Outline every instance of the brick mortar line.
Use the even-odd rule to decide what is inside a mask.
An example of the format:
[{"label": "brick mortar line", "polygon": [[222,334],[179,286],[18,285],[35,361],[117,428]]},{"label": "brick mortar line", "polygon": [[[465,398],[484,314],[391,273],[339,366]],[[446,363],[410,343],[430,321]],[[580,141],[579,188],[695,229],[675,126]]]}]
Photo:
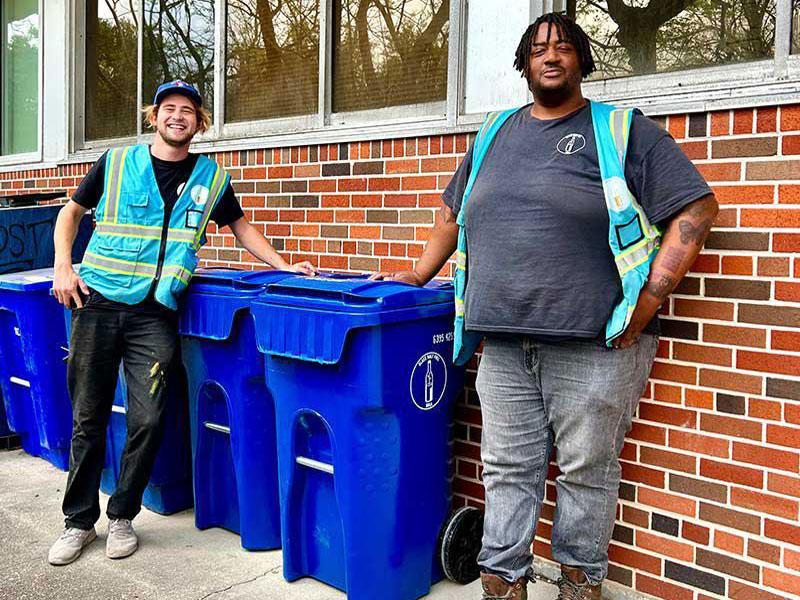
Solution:
[{"label": "brick mortar line", "polygon": [[[661,337],[660,339],[667,339],[690,345],[723,349],[731,349],[735,351],[756,352],[767,354],[777,354],[800,357],[800,350],[789,350],[766,347],[759,347],[732,345],[726,345],[718,342],[706,341],[701,339],[695,340],[691,340],[679,338],[665,338]],[[715,363],[705,363],[697,361],[689,361],[672,356],[667,357],[658,357],[662,360],[666,360],[703,366],[709,365],[723,368],[726,366]],[[789,328],[780,330],[792,333],[798,330],[798,328]],[[787,377],[795,377],[800,379],[800,375],[795,376],[787,375]],[[732,358],[736,358],[735,354]]]},{"label": "brick mortar line", "polygon": [[[681,537],[672,536],[651,529],[645,530],[633,524],[626,524],[638,531],[662,533],[659,537],[666,536],[664,539],[677,541],[691,546],[693,550],[698,549],[709,549],[709,551],[731,558],[742,561],[754,560],[759,562],[759,576],[763,575],[762,568],[767,567],[774,569],[778,569],[782,566],[783,560],[778,564],[768,562],[751,556],[747,554],[733,554],[729,551],[714,545],[709,540],[709,544],[699,544]],[[689,563],[666,554],[652,555],[654,551],[635,545],[628,544],[615,539],[611,540],[618,545],[630,548],[642,553],[664,559],[683,564],[697,570],[710,571],[724,578],[732,578],[747,584],[764,586],[765,584],[761,581],[762,577],[759,577],[759,582],[754,583],[731,574],[708,567],[699,565],[695,562]],[[661,577],[669,582],[678,581],[667,577],[662,573]],[[652,577],[658,577],[650,573],[645,574]],[[703,593],[708,594],[711,592],[702,589]],[[699,590],[694,586],[690,586],[695,591]],[[678,582],[684,585],[691,585],[684,582]],[[634,568],[627,565],[623,565],[627,568]],[[616,564],[625,564],[623,563],[613,563]]]},{"label": "brick mortar line", "polygon": [[[800,375],[785,374],[774,371],[760,371],[738,367],[734,364],[729,366],[712,363],[704,363],[688,361],[674,358],[666,358],[656,357],[659,362],[669,361],[668,364],[675,364],[678,366],[695,366],[699,369],[706,368],[721,370],[734,370],[738,373],[742,373],[748,375],[755,375],[765,377],[770,374],[778,378],[791,380],[800,382]],[[762,354],[775,355],[789,353],[790,357],[798,353],[794,351],[787,351],[766,349],[762,349]],[[651,376],[650,380],[655,381],[663,381],[688,385],[683,382],[659,379]],[[758,352],[757,348],[747,351]]]},{"label": "brick mortar line", "polygon": [[[703,458],[720,461],[726,461],[736,465],[746,466],[757,469],[762,465],[745,462],[729,457],[718,457],[676,447],[669,445],[669,439],[665,445],[656,445],[652,442],[626,437],[625,439],[638,446],[658,450],[668,450],[680,455],[697,458]],[[760,442],[746,438],[727,438],[722,434],[710,435],[716,432],[708,432],[704,437],[731,442],[737,442],[790,453],[800,455],[800,449],[778,445],[766,441]],[[635,464],[640,464],[661,469],[669,473],[682,474],[687,476],[702,477],[699,473],[693,474],[663,466],[649,463],[642,463],[640,456]],[[777,471],[785,474],[798,475],[789,471]],[[742,485],[731,481],[732,485]],[[771,467],[762,467],[766,470]],[[653,421],[641,423],[648,424]],[[700,429],[696,431],[706,432]],[[723,416],[728,414],[723,412]],[[800,499],[796,499],[799,504]],[[718,482],[721,480],[713,480]],[[780,496],[781,494],[774,494]]]}]

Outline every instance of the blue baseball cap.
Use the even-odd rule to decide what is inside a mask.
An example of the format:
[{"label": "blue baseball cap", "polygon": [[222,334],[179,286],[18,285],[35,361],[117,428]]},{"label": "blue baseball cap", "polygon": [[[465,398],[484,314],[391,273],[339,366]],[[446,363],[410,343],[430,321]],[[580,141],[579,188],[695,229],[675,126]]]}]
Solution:
[{"label": "blue baseball cap", "polygon": [[155,94],[153,103],[158,105],[165,96],[176,93],[186,96],[199,106],[202,106],[202,98],[198,90],[190,84],[182,80],[178,79],[163,84],[159,86]]}]

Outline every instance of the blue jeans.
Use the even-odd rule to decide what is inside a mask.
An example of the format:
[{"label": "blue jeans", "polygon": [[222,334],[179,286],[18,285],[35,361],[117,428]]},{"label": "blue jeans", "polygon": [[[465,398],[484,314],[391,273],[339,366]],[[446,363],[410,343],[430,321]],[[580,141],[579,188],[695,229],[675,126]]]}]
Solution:
[{"label": "blue jeans", "polygon": [[572,341],[557,343],[536,342],[524,337],[490,338],[485,342],[476,382],[482,410],[483,425],[481,450],[486,501],[483,544],[478,560],[481,569],[512,581],[531,573],[531,547],[543,499],[549,459],[553,445],[557,448],[557,463],[561,473],[556,479],[557,501],[551,542],[553,558],[561,564],[582,569],[593,584],[602,581],[608,572],[608,546],[614,524],[621,470],[618,458],[652,365],[659,341],[652,335],[642,335],[638,344],[623,350],[612,350],[593,342]]}]

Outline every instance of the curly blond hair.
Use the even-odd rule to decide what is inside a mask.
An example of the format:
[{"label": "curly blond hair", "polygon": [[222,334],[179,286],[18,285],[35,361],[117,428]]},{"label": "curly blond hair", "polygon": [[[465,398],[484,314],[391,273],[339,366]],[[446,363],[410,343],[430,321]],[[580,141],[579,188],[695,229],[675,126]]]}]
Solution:
[{"label": "curly blond hair", "polygon": [[[198,132],[202,133],[210,129],[212,122],[212,117],[210,112],[205,107],[195,105],[195,107],[198,119]],[[142,110],[145,122],[151,129],[155,129],[154,122],[156,121],[159,105],[152,104],[145,106]]]}]

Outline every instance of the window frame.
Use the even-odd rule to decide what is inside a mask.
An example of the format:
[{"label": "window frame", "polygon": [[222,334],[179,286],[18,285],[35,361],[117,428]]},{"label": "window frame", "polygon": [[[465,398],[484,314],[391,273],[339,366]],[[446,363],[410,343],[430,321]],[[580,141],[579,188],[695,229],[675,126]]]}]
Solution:
[{"label": "window frame", "polygon": [[[39,24],[39,34],[37,58],[38,62],[38,70],[37,75],[38,81],[37,96],[37,132],[36,141],[37,147],[35,151],[11,154],[4,155],[0,154],[0,167],[33,162],[41,162],[43,154],[43,134],[44,112],[43,108],[44,100],[43,88],[44,86],[44,70],[43,66],[44,58],[44,27],[45,23],[44,16],[44,0],[38,0],[37,5]],[[4,37],[0,35],[0,41]]]},{"label": "window frame", "polygon": [[[714,65],[677,71],[607,79],[582,83],[584,95],[624,106],[636,106],[647,113],[662,115],[784,104],[797,101],[800,90],[800,54],[791,55],[791,34],[792,0],[776,0],[775,48],[772,58],[722,65]],[[534,18],[549,10],[565,10],[566,0],[533,0]],[[743,88],[747,89],[744,95],[738,92]]]},{"label": "window frame", "polygon": [[[225,73],[227,8],[227,0],[215,0],[214,124],[207,133],[196,138],[195,147],[200,151],[251,146],[255,143],[270,147],[301,143],[323,143],[327,140],[373,137],[377,139],[404,135],[420,126],[440,128],[456,124],[456,86],[453,80],[461,70],[461,53],[456,43],[460,38],[453,24],[461,21],[462,6],[467,0],[450,0],[450,12],[448,48],[448,77],[446,98],[442,101],[339,113],[332,112],[332,14],[335,0],[320,0],[320,27],[319,94],[318,111],[305,115],[246,121],[224,122],[226,89]],[[143,128],[141,119],[137,119],[137,135],[113,139],[89,140],[85,139],[85,32],[86,0],[77,0],[75,10],[74,92],[73,133],[71,147],[73,157],[80,159],[81,155],[93,156],[110,147],[146,142],[153,136]],[[138,43],[137,95],[142,106],[142,27],[138,29]],[[144,3],[140,0],[137,10],[139,22],[143,23]]]},{"label": "window frame", "polygon": [[[225,73],[227,6],[226,0],[215,0],[214,124],[210,130],[196,139],[195,148],[199,151],[218,151],[374,140],[421,135],[439,135],[473,131],[485,118],[486,112],[466,113],[464,95],[467,58],[467,5],[469,0],[450,0],[447,88],[445,100],[408,106],[400,106],[333,114],[331,109],[333,33],[331,29],[334,0],[320,0],[320,18],[319,100],[317,113],[291,117],[226,123],[224,119],[226,90]],[[584,96],[625,106],[637,106],[647,113],[661,115],[795,103],[800,92],[800,54],[791,54],[791,32],[792,0],[776,0],[775,52],[772,59],[602,80],[583,83]],[[102,150],[122,144],[143,143],[153,138],[145,129],[138,118],[136,136],[102,140],[85,140],[83,127],[85,82],[85,0],[76,0],[74,25],[73,98],[74,105],[70,160],[77,162],[98,155]],[[566,0],[530,0],[530,22],[546,11],[564,9]],[[141,106],[142,31],[139,27],[138,86],[137,94]],[[138,9],[143,23],[144,5],[140,0]]]}]

